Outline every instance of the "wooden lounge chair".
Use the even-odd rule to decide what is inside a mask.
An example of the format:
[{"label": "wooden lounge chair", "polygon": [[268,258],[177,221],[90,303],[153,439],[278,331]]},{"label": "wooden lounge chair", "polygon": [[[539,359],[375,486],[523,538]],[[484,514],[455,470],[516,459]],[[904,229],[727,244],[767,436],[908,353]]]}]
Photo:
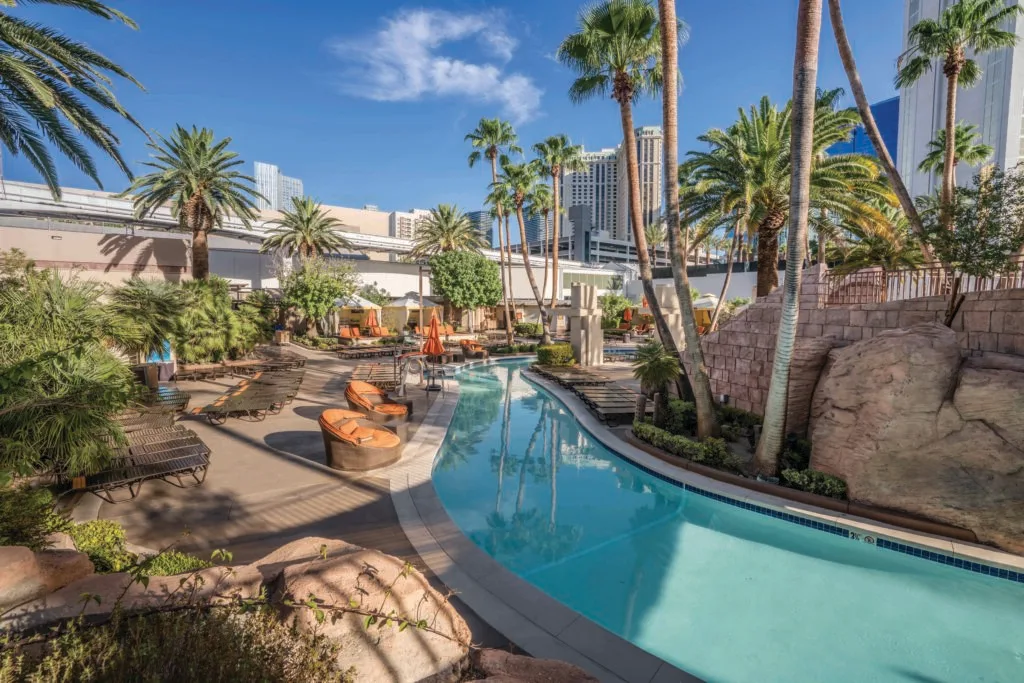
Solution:
[{"label": "wooden lounge chair", "polygon": [[460,345],[461,345],[463,357],[468,360],[475,359],[484,359],[488,357],[488,350],[476,342],[469,340],[463,340]]},{"label": "wooden lounge chair", "polygon": [[339,409],[328,409],[323,412],[318,420],[324,442],[327,464],[334,469],[362,471],[384,467],[397,461],[401,457],[402,440],[390,430],[376,424],[358,411]]},{"label": "wooden lounge chair", "polygon": [[147,406],[163,410],[182,411],[186,409],[191,398],[191,394],[174,387],[164,386],[160,386],[152,391],[144,398],[143,403]]},{"label": "wooden lounge chair", "polygon": [[411,413],[411,406],[394,401],[388,398],[385,391],[365,381],[353,380],[349,384],[345,391],[346,399],[350,408],[363,413],[376,423],[384,423],[392,420],[407,421]]}]

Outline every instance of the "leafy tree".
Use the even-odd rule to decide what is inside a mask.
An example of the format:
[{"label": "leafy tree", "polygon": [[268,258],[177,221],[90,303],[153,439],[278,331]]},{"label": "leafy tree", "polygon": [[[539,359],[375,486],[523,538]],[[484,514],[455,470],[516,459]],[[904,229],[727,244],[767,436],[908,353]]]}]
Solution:
[{"label": "leafy tree", "polygon": [[274,326],[278,319],[279,311],[278,302],[273,299],[269,293],[264,290],[256,290],[249,293],[236,311],[239,322],[239,331],[238,340],[235,346],[239,353],[246,353],[252,350],[257,344],[266,342],[272,338]]},{"label": "leafy tree", "polygon": [[320,203],[308,197],[292,197],[292,210],[285,210],[281,218],[270,222],[267,226],[274,226],[260,248],[261,253],[283,250],[289,257],[297,252],[302,260],[351,248],[351,243],[339,232],[342,222],[328,213]]},{"label": "leafy tree", "polygon": [[416,232],[413,248],[410,254],[414,259],[422,259],[444,252],[456,250],[468,250],[476,252],[487,246],[484,239],[472,224],[468,216],[453,205],[441,204],[430,210],[430,214]]},{"label": "leafy tree", "polygon": [[164,281],[133,278],[119,287],[115,288],[110,292],[109,303],[110,310],[124,319],[141,327],[141,343],[128,345],[125,349],[127,352],[144,357],[152,353],[162,353],[164,343],[169,339],[176,319],[181,315],[186,304],[186,299],[179,285]]},{"label": "leafy tree", "polygon": [[[120,104],[109,87],[115,76],[142,87],[126,70],[103,55],[53,29],[0,12],[0,80],[4,85],[0,98],[3,124],[0,128],[0,143],[14,155],[23,155],[46,182],[54,198],[61,196],[57,172],[44,138],[99,186],[103,187],[91,156],[80,137],[95,145],[112,159],[130,179],[131,173],[118,148],[120,141],[115,133],[89,106],[89,101],[122,117],[142,131],[141,126]],[[126,15],[95,0],[32,0],[36,3],[71,7],[104,19],[118,21],[135,30],[136,24]],[[4,0],[0,5],[6,8],[17,7],[17,0]]]},{"label": "leafy tree", "polygon": [[[501,283],[498,264],[477,253],[462,251],[449,251],[432,256],[430,262],[432,290],[444,297],[454,306],[461,309],[475,309],[480,307],[497,305],[501,299]],[[470,331],[472,332],[473,315],[470,315]]]},{"label": "leafy tree", "polygon": [[957,92],[959,87],[973,87],[980,79],[983,72],[975,58],[988,52],[1015,46],[1018,40],[1015,32],[1007,29],[1015,17],[1024,14],[1024,7],[1015,3],[1009,4],[1002,0],[962,0],[945,8],[937,20],[923,19],[909,29],[907,50],[899,57],[896,87],[901,89],[913,85],[929,72],[935,63],[941,60],[943,73],[946,78],[945,140],[949,141],[944,158],[941,197],[943,218],[942,223],[948,228],[952,227],[951,204],[954,200],[955,174],[955,153],[961,149],[956,142],[956,118]]},{"label": "leafy tree", "polygon": [[336,299],[352,296],[358,287],[358,275],[349,265],[332,263],[322,259],[312,259],[305,262],[302,267],[286,277],[282,285],[285,304],[296,308],[306,318],[306,335],[314,338],[323,326],[326,316],[334,308]]},{"label": "leafy tree", "polygon": [[169,203],[172,215],[178,219],[180,227],[192,232],[193,277],[201,280],[209,277],[208,233],[222,226],[227,217],[234,215],[248,228],[257,217],[255,201],[261,195],[252,188],[253,179],[233,169],[244,163],[236,153],[228,150],[232,138],[215,141],[213,130],[193,128],[189,130],[177,125],[169,140],[159,136],[149,143],[153,160],[142,164],[156,170],[137,178],[121,196],[134,193],[135,215],[140,218],[151,215]]},{"label": "leafy tree", "polygon": [[371,284],[365,284],[359,291],[359,295],[377,305],[383,307],[390,305],[392,301],[392,296],[375,282]]},{"label": "leafy tree", "polygon": [[614,292],[609,292],[600,296],[599,300],[602,310],[602,325],[607,328],[616,326],[621,318],[625,310],[633,306],[632,301],[620,293]]},{"label": "leafy tree", "polygon": [[[962,162],[970,166],[978,166],[989,160],[995,151],[992,146],[978,142],[980,135],[976,125],[961,121],[956,124],[955,131],[955,150],[953,162],[954,166]],[[944,129],[936,132],[936,138],[928,143],[929,152],[919,165],[918,170],[929,173],[937,173],[943,168],[946,151],[946,137]]]}]

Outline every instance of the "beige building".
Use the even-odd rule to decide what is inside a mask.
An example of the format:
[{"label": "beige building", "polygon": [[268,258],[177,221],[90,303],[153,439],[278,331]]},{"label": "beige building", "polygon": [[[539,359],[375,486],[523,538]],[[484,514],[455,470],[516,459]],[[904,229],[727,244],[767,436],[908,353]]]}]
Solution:
[{"label": "beige building", "polygon": [[[341,221],[344,231],[383,236],[389,236],[389,213],[377,210],[351,208],[329,205],[322,205],[329,215]],[[260,219],[266,221],[275,220],[281,217],[281,211],[263,210],[260,214]]]},{"label": "beige building", "polygon": [[404,239],[414,240],[419,227],[423,222],[430,215],[429,211],[421,209],[412,209],[407,212],[394,211],[389,216],[389,236]]}]

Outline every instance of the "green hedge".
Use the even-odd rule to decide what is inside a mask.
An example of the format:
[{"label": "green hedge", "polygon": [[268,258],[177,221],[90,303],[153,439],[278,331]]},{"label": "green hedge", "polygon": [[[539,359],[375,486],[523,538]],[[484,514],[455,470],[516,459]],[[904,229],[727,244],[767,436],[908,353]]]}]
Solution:
[{"label": "green hedge", "polygon": [[510,346],[507,345],[490,348],[490,353],[494,355],[507,355],[519,353],[533,353],[537,351],[538,345],[536,344],[514,344]]},{"label": "green hedge", "polygon": [[172,549],[165,551],[143,563],[142,574],[149,576],[170,576],[188,573],[213,566],[212,563],[195,556]]},{"label": "green hedge", "polygon": [[740,461],[729,450],[723,439],[711,438],[701,442],[668,432],[645,422],[634,422],[633,433],[639,439],[669,453],[697,463],[736,473],[740,472]]},{"label": "green hedge", "polygon": [[668,408],[665,412],[664,424],[662,428],[676,435],[692,435],[696,433],[697,423],[695,404],[678,399],[671,399],[668,404]]},{"label": "green hedge", "polygon": [[73,526],[66,516],[54,512],[54,500],[50,491],[42,488],[14,487],[0,488],[0,546],[25,546],[34,551],[44,550],[49,545],[46,540],[47,535],[57,532],[67,531]]},{"label": "green hedge", "polygon": [[517,335],[532,337],[540,337],[543,333],[543,327],[541,323],[524,322],[520,323],[516,323],[514,327],[514,333]]},{"label": "green hedge", "polygon": [[847,496],[847,485],[842,479],[819,471],[809,469],[802,471],[791,469],[786,469],[781,472],[781,478],[789,487],[810,493],[821,495],[841,500],[845,500]]},{"label": "green hedge", "polygon": [[540,365],[553,366],[571,366],[576,363],[571,345],[567,344],[552,344],[550,345],[542,345],[537,347],[538,362]]}]

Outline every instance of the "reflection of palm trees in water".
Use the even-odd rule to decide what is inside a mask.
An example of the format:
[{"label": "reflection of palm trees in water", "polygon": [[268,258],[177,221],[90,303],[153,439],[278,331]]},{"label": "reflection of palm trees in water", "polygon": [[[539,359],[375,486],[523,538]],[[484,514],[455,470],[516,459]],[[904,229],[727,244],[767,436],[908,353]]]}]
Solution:
[{"label": "reflection of palm trees in water", "polygon": [[494,422],[498,419],[503,391],[499,378],[489,374],[481,375],[481,381],[468,381],[461,387],[466,400],[461,401],[452,419],[451,427],[448,432],[447,443],[443,457],[437,467],[443,470],[453,470],[469,461],[477,452],[477,448],[486,438]]}]

